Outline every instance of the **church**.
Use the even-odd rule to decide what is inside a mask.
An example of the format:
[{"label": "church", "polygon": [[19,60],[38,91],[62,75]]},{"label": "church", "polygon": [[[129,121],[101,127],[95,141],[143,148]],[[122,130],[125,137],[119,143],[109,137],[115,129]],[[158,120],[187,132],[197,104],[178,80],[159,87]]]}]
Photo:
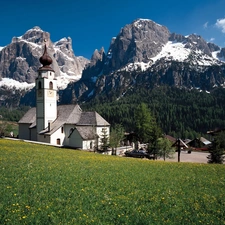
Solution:
[{"label": "church", "polygon": [[51,68],[52,60],[48,54],[46,44],[45,46],[44,53],[40,58],[40,62],[43,66],[38,69],[38,75],[35,82],[36,94],[36,107],[32,108],[22,117],[18,123],[19,125],[19,139],[29,140],[62,146],[87,150],[93,150],[101,146],[101,139],[103,134],[109,137],[110,133],[110,124],[96,112],[83,112],[79,105],[61,105],[57,106],[57,85],[54,70]]}]

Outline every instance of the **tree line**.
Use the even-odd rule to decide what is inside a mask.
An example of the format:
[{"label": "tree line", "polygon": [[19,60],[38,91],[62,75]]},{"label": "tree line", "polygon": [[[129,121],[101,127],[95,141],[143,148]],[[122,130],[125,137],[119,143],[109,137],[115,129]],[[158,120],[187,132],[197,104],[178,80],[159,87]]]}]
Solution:
[{"label": "tree line", "polygon": [[136,109],[140,103],[145,103],[148,107],[151,113],[155,118],[157,124],[162,130],[166,134],[176,137],[193,139],[199,136],[206,136],[207,131],[225,127],[225,89],[221,88],[216,88],[209,93],[204,91],[180,89],[169,86],[161,86],[152,88],[140,87],[128,90],[124,96],[120,98],[115,94],[109,98],[105,95],[96,96],[96,98],[80,106],[85,110],[94,110],[101,114],[113,127],[113,124],[122,124],[124,128],[127,132],[132,132],[135,126],[134,121]]}]

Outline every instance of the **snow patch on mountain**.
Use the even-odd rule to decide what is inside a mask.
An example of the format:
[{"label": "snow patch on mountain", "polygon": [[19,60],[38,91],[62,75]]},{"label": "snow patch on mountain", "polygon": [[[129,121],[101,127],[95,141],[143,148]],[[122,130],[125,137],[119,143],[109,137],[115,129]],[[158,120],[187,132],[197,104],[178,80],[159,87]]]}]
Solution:
[{"label": "snow patch on mountain", "polygon": [[150,58],[149,62],[148,63],[140,62],[130,63],[121,69],[119,70],[133,71],[138,69],[139,67],[142,71],[146,71],[149,68],[155,63],[159,60],[163,58],[167,61],[176,61],[181,62],[188,61],[190,60],[193,65],[208,66],[215,65],[215,64],[219,65],[224,62],[225,62],[225,58],[219,58],[218,55],[219,51],[216,51],[212,53],[212,57],[209,56],[205,54],[200,50],[194,51],[188,48],[186,48],[184,44],[180,42],[171,41],[167,41],[169,42],[165,45],[164,45],[160,53],[154,57]]},{"label": "snow patch on mountain", "polygon": [[80,78],[80,76],[74,75],[76,76],[69,75],[66,73],[60,72],[60,76],[59,76],[55,79],[57,79],[57,85],[58,89],[62,90],[65,89],[70,82],[74,82],[79,80]]},{"label": "snow patch on mountain", "polygon": [[158,25],[159,26],[163,26],[149,19],[145,19],[141,18],[139,19],[138,19],[134,22],[134,26],[138,28],[144,27],[143,26],[143,22],[148,21],[146,22],[150,22],[150,21]]},{"label": "snow patch on mountain", "polygon": [[184,44],[179,42],[175,42],[169,41],[162,49],[162,51],[156,56],[151,59],[155,62],[160,59],[166,57],[168,59],[179,61],[183,61],[188,58],[189,54],[190,54],[191,50],[184,47]]},{"label": "snow patch on mountain", "polygon": [[[10,89],[28,90],[32,89],[35,85],[35,83],[30,83],[30,84],[26,82],[20,82],[13,79],[7,78],[2,78],[2,79],[0,82],[0,87],[6,87]],[[61,72],[60,76],[58,77],[57,78],[57,86],[59,90],[65,89],[70,82],[74,82],[80,79],[80,77],[78,76],[70,76],[66,73]]]},{"label": "snow patch on mountain", "polygon": [[32,89],[35,85],[34,83],[30,84],[29,84],[26,82],[20,82],[13,79],[7,78],[2,78],[2,80],[0,82],[0,87],[5,86],[11,89],[16,89],[27,90]]},{"label": "snow patch on mountain", "polygon": [[216,52],[212,52],[212,54],[213,58],[214,58],[220,61],[225,62],[225,58],[223,57],[218,57],[218,53],[219,55],[220,51],[214,51]]}]

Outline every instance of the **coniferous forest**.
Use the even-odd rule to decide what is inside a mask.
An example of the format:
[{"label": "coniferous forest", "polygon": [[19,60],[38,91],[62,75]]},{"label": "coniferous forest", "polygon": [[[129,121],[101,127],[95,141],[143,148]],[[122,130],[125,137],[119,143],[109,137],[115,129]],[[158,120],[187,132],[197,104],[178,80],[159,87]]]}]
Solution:
[{"label": "coniferous forest", "polygon": [[[136,87],[127,91],[122,97],[116,92],[111,92],[109,96],[102,94],[94,97],[95,98],[88,102],[80,104],[81,108],[86,111],[90,111],[95,110],[107,120],[113,128],[117,124],[121,124],[126,132],[131,132],[135,130],[135,111],[141,103],[145,103],[148,107],[151,114],[155,117],[157,124],[162,130],[166,134],[176,137],[193,139],[193,138],[201,136],[206,136],[207,131],[216,129],[217,128],[225,128],[225,88],[216,88],[209,93],[195,89],[190,90],[177,88],[169,86],[160,86],[148,88],[141,86],[136,86]],[[27,110],[29,107],[21,106],[18,108],[11,108],[1,107],[0,110],[1,120],[14,121],[18,121]]]},{"label": "coniferous forest", "polygon": [[134,127],[134,113],[140,103],[146,103],[151,112],[151,114],[155,116],[158,126],[162,129],[164,133],[176,137],[192,139],[201,135],[206,136],[207,131],[225,127],[225,89],[221,88],[216,88],[209,93],[195,89],[189,90],[176,88],[169,86],[161,86],[148,89],[145,87],[136,87],[138,88],[128,90],[123,97],[118,97],[116,92],[109,97],[104,95],[99,96],[87,103],[81,105],[82,109],[87,110],[95,110],[113,125],[114,124],[122,124],[124,128],[127,132],[132,132]]}]

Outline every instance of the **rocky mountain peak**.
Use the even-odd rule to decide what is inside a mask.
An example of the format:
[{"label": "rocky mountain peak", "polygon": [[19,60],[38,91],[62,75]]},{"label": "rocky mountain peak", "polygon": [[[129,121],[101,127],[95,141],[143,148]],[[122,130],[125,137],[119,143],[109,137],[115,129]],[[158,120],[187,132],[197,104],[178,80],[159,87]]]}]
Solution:
[{"label": "rocky mountain peak", "polygon": [[48,32],[44,32],[40,27],[36,26],[32,28],[25,32],[25,33],[21,38],[27,41],[32,42],[37,44],[41,44],[50,39],[50,34]]},{"label": "rocky mountain peak", "polygon": [[48,48],[48,52],[53,62],[52,67],[55,72],[58,82],[59,87],[63,86],[65,88],[66,84],[72,80],[79,80],[82,72],[85,66],[88,61],[83,58],[77,58],[74,54],[72,47],[72,40],[70,37],[62,39],[54,43],[51,41],[49,33],[44,31],[39,27],[35,26],[27,31],[20,37],[14,37],[10,45],[4,47],[0,52],[0,78],[10,78],[22,82],[33,83],[36,77],[38,68],[41,66],[39,60],[39,59],[43,52],[44,43],[46,43]]},{"label": "rocky mountain peak", "polygon": [[193,51],[200,51],[204,54],[208,55],[208,56],[212,57],[212,52],[220,49],[219,48],[219,47],[214,44],[210,43],[207,43],[200,35],[192,34],[187,36],[179,35],[181,34],[172,33],[169,38],[170,41],[176,42],[180,42],[180,43],[184,44],[184,47]]},{"label": "rocky mountain peak", "polygon": [[111,43],[107,56],[108,60],[107,62],[108,68],[104,69],[107,71],[110,71],[118,69],[123,65],[128,63],[139,62],[148,62],[150,58],[156,56],[162,49],[163,45],[167,43],[169,38],[170,34],[169,30],[164,26],[160,25],[156,23],[151,20],[145,19],[138,19],[129,24],[122,28],[120,32],[115,39]]},{"label": "rocky mountain peak", "polygon": [[86,66],[82,74],[82,79],[86,80],[90,78],[93,80],[93,77],[97,78],[101,73],[102,73],[105,62],[105,52],[103,47],[99,50],[95,49],[95,51],[93,53],[90,61]]},{"label": "rocky mountain peak", "polygon": [[90,62],[90,66],[96,65],[95,64],[99,61],[103,61],[105,56],[105,52],[103,47],[99,50],[95,49],[95,50],[91,58]]},{"label": "rocky mountain peak", "polygon": [[74,53],[72,47],[72,39],[70,37],[66,38],[65,37],[63,38],[58,41],[54,43],[54,46],[59,49],[59,50],[63,52],[71,57],[73,57]]}]

